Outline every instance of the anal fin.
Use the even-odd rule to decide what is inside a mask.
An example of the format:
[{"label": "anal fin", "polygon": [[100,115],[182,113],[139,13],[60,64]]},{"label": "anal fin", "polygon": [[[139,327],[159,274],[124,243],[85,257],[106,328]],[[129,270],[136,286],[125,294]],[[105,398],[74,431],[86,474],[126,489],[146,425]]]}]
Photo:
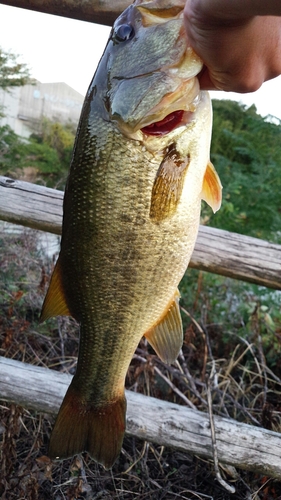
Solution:
[{"label": "anal fin", "polygon": [[40,323],[51,317],[61,315],[71,316],[71,313],[67,305],[64,292],[62,285],[61,272],[60,259],[58,259],[50,281],[49,287],[43,304],[40,319]]},{"label": "anal fin", "polygon": [[179,299],[180,295],[178,291],[168,305],[158,322],[144,334],[146,338],[162,361],[169,364],[173,363],[176,359],[182,346],[183,340],[183,330],[179,304]]}]

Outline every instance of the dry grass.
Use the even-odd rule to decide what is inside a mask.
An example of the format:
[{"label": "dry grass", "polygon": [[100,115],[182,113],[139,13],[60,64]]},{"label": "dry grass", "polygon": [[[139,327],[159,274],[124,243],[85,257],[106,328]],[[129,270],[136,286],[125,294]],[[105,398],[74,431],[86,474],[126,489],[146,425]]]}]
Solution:
[{"label": "dry grass", "polygon": [[[86,454],[58,463],[52,463],[47,456],[47,447],[53,421],[48,415],[38,415],[16,405],[7,405],[3,401],[0,405],[1,421],[0,429],[1,437],[0,494],[3,500],[26,500],[123,499],[159,499],[222,500],[233,499],[266,500],[281,499],[281,484],[272,479],[229,467],[221,467],[220,471],[223,478],[237,489],[233,496],[216,480],[212,461],[168,449],[132,438],[125,438],[123,450],[113,469],[108,472],[93,462]],[[218,415],[228,416],[244,422],[281,432],[280,394],[281,390],[281,369],[277,366],[274,373],[267,363],[259,333],[259,318],[253,314],[251,343],[236,333],[224,331],[223,326],[205,321],[199,323],[184,310],[186,328],[183,350],[176,364],[169,368],[157,358],[144,340],[140,343],[128,372],[126,383],[128,389],[177,403],[192,406],[204,412],[208,411],[208,384],[211,390],[213,412]],[[1,311],[0,322],[0,354],[21,361],[73,373],[75,369],[78,346],[78,326],[70,318],[59,318],[42,325],[37,325],[46,282],[54,263],[46,261],[36,248],[36,232],[27,229],[22,236],[7,236],[1,239],[0,252]]]}]

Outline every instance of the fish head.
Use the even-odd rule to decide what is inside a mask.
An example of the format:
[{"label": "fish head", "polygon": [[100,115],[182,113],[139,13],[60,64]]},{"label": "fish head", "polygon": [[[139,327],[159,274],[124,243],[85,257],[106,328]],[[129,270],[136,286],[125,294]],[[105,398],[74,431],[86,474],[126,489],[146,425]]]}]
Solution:
[{"label": "fish head", "polygon": [[[185,0],[137,0],[119,16],[114,25],[95,80],[98,84],[95,91],[100,95],[103,108],[103,118],[115,126],[126,137],[140,144],[162,163],[157,176],[158,181],[161,176],[163,180],[160,188],[156,181],[154,198],[161,201],[153,204],[153,213],[169,218],[175,212],[183,193],[187,199],[205,199],[215,211],[219,208],[221,200],[221,185],[213,166],[209,162],[212,121],[212,108],[208,93],[200,91],[198,77],[203,65],[202,61],[191,48],[185,31],[183,15]],[[170,205],[170,192],[178,192],[173,210]],[[168,201],[164,210],[160,192],[165,191],[162,198]],[[180,191],[176,186],[182,185]],[[167,217],[162,214],[167,213]]]},{"label": "fish head", "polygon": [[154,141],[150,137],[163,136],[169,131],[193,120],[200,91],[197,76],[202,68],[202,62],[189,45],[184,27],[183,16],[184,0],[137,0],[131,6],[124,11],[114,24],[104,56],[106,67],[106,79],[104,91],[104,100],[109,120],[115,122],[121,131],[130,138],[143,141],[145,134],[152,150]]}]

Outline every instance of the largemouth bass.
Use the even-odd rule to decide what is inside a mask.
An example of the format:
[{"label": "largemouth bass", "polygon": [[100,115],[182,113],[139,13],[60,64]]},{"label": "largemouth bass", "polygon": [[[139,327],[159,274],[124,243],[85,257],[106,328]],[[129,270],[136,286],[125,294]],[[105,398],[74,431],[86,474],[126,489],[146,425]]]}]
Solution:
[{"label": "largemouth bass", "polygon": [[215,211],[219,208],[221,200],[221,183],[209,159],[212,118],[210,99],[206,92],[200,92],[197,76],[203,64],[188,45],[183,23],[184,0],[136,0],[115,22],[103,55],[86,96],[78,128],[71,166],[64,197],[61,250],[42,309],[42,320],[57,315],[72,315],[80,324],[80,342],[77,369],[59,411],[51,437],[49,451],[50,458],[63,459],[85,450],[107,468],[112,466],[121,449],[125,427],[126,402],[124,392],[125,375],[140,338],[144,335],[161,359],[170,364],[175,360],[182,345],[183,335],[179,304],[178,285],[185,271],[194,247],[199,225],[201,199],[205,199]]}]

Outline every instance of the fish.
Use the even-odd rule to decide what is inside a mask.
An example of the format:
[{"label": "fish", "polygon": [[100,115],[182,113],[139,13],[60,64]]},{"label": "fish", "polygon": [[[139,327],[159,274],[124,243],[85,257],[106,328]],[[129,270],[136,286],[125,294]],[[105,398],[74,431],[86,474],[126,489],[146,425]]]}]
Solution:
[{"label": "fish", "polygon": [[210,145],[212,125],[212,107],[208,93],[200,90],[198,76],[202,68],[202,62],[189,45],[183,25],[184,0],[136,0],[115,21],[106,46],[85,98],[77,131],[63,205],[63,222],[60,252],[42,308],[41,321],[57,315],[71,315],[80,325],[79,351],[76,371],[61,405],[51,434],[48,453],[51,459],[62,460],[84,451],[107,469],[113,466],[121,450],[126,424],[125,376],[140,339],[144,336],[160,358],[167,363],[175,362],[183,342],[183,331],[180,310],[178,285],[185,272],[195,245],[200,220],[201,200],[205,200],[215,212],[220,207],[222,188],[219,178],[210,160]]}]

